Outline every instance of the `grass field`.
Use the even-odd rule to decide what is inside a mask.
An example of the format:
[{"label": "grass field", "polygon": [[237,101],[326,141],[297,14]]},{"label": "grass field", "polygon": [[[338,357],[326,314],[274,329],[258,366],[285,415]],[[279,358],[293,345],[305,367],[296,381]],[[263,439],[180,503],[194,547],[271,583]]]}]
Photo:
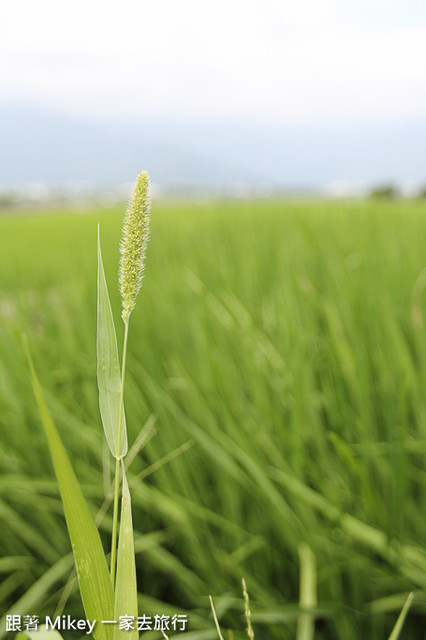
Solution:
[{"label": "grass field", "polygon": [[[306,542],[316,558],[318,595],[315,640],[386,640],[409,592],[416,594],[401,637],[407,640],[426,639],[426,205],[421,202],[279,202],[194,204],[153,204],[152,232],[142,293],[131,322],[125,402],[130,444],[144,427],[145,445],[130,466],[141,613],[188,613],[190,630],[203,640],[216,637],[207,596],[212,593],[225,637],[245,637],[241,577],[246,577],[257,640],[295,638],[299,596],[299,544]],[[21,337],[25,332],[50,407],[95,517],[110,490],[110,478],[99,415],[96,382],[96,229],[100,220],[105,268],[120,336],[120,305],[116,283],[122,210],[98,210],[81,214],[65,212],[0,217],[0,526],[0,615],[12,609],[23,614],[82,614],[61,503],[32,391]],[[99,523],[105,541],[111,528],[111,508]]]}]

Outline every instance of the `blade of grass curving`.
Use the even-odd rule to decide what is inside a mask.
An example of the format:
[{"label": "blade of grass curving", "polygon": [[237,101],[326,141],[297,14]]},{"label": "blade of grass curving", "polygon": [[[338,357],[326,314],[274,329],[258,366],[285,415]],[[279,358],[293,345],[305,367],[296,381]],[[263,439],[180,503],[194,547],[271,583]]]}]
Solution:
[{"label": "blade of grass curving", "polygon": [[315,557],[310,548],[306,543],[301,543],[298,549],[300,561],[300,590],[299,605],[301,612],[298,618],[297,629],[297,640],[313,640],[315,631],[314,618],[310,610],[314,609],[317,605],[316,584],[316,566]]},{"label": "blade of grass curving", "polygon": [[219,638],[219,640],[224,640],[220,627],[216,612],[214,605],[213,599],[211,595],[209,595],[209,599],[213,617],[216,628]]},{"label": "blade of grass curving", "polygon": [[112,636],[112,631],[108,626],[100,624],[99,620],[111,620],[114,612],[114,598],[112,586],[104,553],[98,531],[95,526],[66,452],[51,416],[48,408],[28,350],[28,356],[32,378],[32,383],[48,442],[62,499],[68,530],[72,545],[82,601],[88,619],[98,621],[94,629],[93,634],[96,640],[110,640]]},{"label": "blade of grass curving", "polygon": [[140,431],[138,435],[127,454],[126,459],[126,469],[128,469],[134,460],[138,455],[143,447],[156,435],[157,431],[155,424],[158,418],[154,415],[152,413]]},{"label": "blade of grass curving", "polygon": [[412,592],[408,596],[403,608],[399,616],[391,634],[388,640],[397,640],[399,636],[401,631],[412,602],[414,595]]},{"label": "blade of grass curving", "polygon": [[63,640],[63,638],[57,630],[53,629],[47,629],[45,625],[41,625],[37,630],[21,632],[16,636],[16,640]]},{"label": "blade of grass curving", "polygon": [[[117,559],[117,567],[115,597],[115,620],[119,620],[120,616],[133,616],[136,621],[138,615],[137,586],[133,530],[131,508],[131,500],[124,465],[122,463],[122,494],[120,528]],[[120,629],[117,624],[114,629],[114,640],[138,640],[138,633],[137,629],[129,630],[131,631]]]},{"label": "blade of grass curving", "polygon": [[128,447],[124,406],[123,408],[121,430],[120,446],[118,446],[118,440],[121,391],[121,377],[115,328],[105,275],[101,253],[100,238],[100,231],[98,225],[98,239],[97,248],[98,252],[97,335],[97,376],[99,392],[99,404],[102,421],[107,442],[113,457],[117,457],[117,450],[121,458],[126,455]]}]

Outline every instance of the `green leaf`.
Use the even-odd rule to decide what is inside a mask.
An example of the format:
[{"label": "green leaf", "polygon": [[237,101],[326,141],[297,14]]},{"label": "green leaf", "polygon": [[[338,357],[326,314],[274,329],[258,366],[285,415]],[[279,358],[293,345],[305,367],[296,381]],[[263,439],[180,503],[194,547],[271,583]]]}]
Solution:
[{"label": "green leaf", "polygon": [[16,637],[16,640],[63,640],[63,639],[60,633],[54,629],[47,629],[45,625],[41,625],[36,631],[27,631],[19,633]]},{"label": "green leaf", "polygon": [[91,621],[97,620],[93,633],[95,640],[111,640],[113,630],[107,625],[100,624],[100,620],[111,620],[114,612],[114,595],[106,560],[99,535],[92,518],[67,454],[51,416],[44,397],[40,383],[35,372],[31,357],[28,350],[28,355],[31,371],[33,388],[40,412],[61,494],[68,530],[72,546],[82,600],[87,618]]},{"label": "green leaf", "polygon": [[399,616],[392,632],[390,636],[389,635],[389,640],[397,640],[399,636],[401,631],[412,602],[414,595],[412,592],[408,596],[403,608]]},{"label": "green leaf", "polygon": [[[98,242],[97,247],[98,251],[97,312],[97,376],[99,392],[99,406],[105,435],[112,455],[117,458],[121,386],[121,379],[116,334],[102,259],[100,243],[100,233],[98,228]],[[125,414],[123,409],[119,457],[125,456],[128,448]]]},{"label": "green leaf", "polygon": [[[115,594],[115,614],[114,619],[118,621],[121,616],[133,616],[136,622],[138,616],[137,587],[133,531],[130,494],[126,477],[124,465],[122,465],[122,496],[120,530],[117,559],[117,570]],[[137,628],[130,631],[121,630],[117,624],[114,629],[114,640],[138,640],[138,633]]]}]

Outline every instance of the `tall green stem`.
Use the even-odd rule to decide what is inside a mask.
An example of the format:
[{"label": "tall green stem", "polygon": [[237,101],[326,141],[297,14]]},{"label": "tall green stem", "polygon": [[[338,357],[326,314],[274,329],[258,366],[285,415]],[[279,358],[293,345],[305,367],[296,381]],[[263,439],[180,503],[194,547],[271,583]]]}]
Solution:
[{"label": "tall green stem", "polygon": [[116,461],[114,498],[113,517],[112,539],[111,548],[111,560],[110,569],[111,579],[114,589],[115,581],[116,557],[117,538],[118,516],[120,465],[120,459],[121,437],[123,417],[124,407],[124,387],[126,364],[129,321],[128,319],[125,323],[125,327],[122,362],[121,381],[120,406],[119,411],[119,422],[117,446]]}]

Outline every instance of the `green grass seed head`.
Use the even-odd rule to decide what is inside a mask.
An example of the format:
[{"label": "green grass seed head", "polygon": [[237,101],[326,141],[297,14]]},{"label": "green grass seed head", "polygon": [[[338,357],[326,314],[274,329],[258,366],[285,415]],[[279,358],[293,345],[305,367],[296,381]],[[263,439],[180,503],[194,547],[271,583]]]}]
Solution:
[{"label": "green grass seed head", "polygon": [[122,320],[127,323],[136,303],[136,298],[141,287],[143,275],[146,249],[149,233],[150,207],[149,180],[148,174],[145,170],[138,177],[133,194],[126,211],[123,228],[123,234],[120,246],[121,255],[119,273],[119,282],[122,301]]}]

